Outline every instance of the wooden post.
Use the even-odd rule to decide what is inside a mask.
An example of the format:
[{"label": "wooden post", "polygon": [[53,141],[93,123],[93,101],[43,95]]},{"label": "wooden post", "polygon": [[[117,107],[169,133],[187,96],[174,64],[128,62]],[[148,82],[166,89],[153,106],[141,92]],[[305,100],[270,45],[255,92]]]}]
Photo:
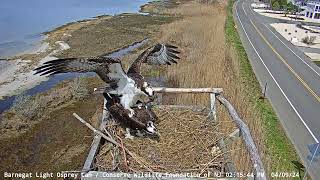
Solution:
[{"label": "wooden post", "polygon": [[216,100],[216,95],[214,93],[210,93],[210,108],[209,117],[212,118],[216,123],[217,118],[216,113],[216,104],[215,106],[216,102],[215,104]]},{"label": "wooden post", "polygon": [[235,140],[241,137],[240,131],[237,127],[237,129],[228,135],[224,140],[225,144],[227,145],[231,143]]},{"label": "wooden post", "polygon": [[217,98],[228,110],[232,120],[233,120],[239,129],[240,129],[241,135],[243,138],[250,155],[251,161],[253,163],[253,167],[255,171],[255,179],[264,180],[266,180],[266,174],[258,151],[256,147],[248,127],[244,122],[239,116],[235,109],[231,104],[230,102],[225,99],[222,95],[218,95]]},{"label": "wooden post", "polygon": [[[89,152],[86,160],[83,167],[83,171],[82,175],[91,170],[92,170],[92,166],[95,157],[98,152],[99,147],[100,145],[101,137],[99,134],[95,134],[93,140],[93,142],[91,148]],[[99,129],[101,132],[104,129],[107,123],[107,119],[109,119],[109,112],[105,109],[105,105],[107,102],[107,100],[105,98],[104,100],[103,115],[101,119],[101,123]]]},{"label": "wooden post", "polygon": [[266,81],[263,94],[263,98],[267,97],[266,96],[267,87],[267,83]]}]

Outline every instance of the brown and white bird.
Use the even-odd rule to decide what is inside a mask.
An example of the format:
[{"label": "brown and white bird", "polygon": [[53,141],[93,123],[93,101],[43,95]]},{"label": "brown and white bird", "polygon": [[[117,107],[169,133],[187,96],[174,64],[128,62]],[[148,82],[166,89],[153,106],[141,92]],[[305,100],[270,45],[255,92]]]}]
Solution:
[{"label": "brown and white bird", "polygon": [[109,112],[112,117],[118,122],[126,128],[127,133],[126,137],[132,138],[131,137],[129,128],[136,131],[140,134],[144,134],[139,132],[146,132],[147,134],[154,135],[159,135],[156,126],[155,128],[155,124],[158,120],[158,117],[156,115],[149,106],[143,103],[131,108],[135,111],[134,116],[130,117],[129,118],[128,111],[128,110],[123,107],[120,103],[120,98],[115,95],[114,95],[106,93],[103,94],[107,102],[105,107]]},{"label": "brown and white bird", "polygon": [[145,50],[131,65],[127,72],[125,72],[119,58],[108,57],[100,56],[102,57],[79,58],[71,58],[59,59],[46,62],[41,66],[35,69],[35,74],[46,75],[52,75],[61,73],[76,72],[82,73],[89,72],[95,72],[107,85],[105,88],[105,92],[119,96],[121,105],[130,112],[128,116],[133,117],[134,111],[131,107],[137,103],[137,101],[152,97],[154,93],[152,87],[146,82],[141,74],[141,67],[142,63],[146,63],[150,65],[170,65],[173,63],[177,63],[176,60],[180,58],[176,55],[180,53],[176,46],[165,44],[158,44]]}]

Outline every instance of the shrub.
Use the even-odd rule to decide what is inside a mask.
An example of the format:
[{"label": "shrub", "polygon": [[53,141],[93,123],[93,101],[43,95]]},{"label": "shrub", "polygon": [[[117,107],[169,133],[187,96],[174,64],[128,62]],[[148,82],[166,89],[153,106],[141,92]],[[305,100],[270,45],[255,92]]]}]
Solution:
[{"label": "shrub", "polygon": [[315,39],[316,41],[316,36],[307,36],[303,38],[302,41],[303,43],[308,44],[314,44]]},{"label": "shrub", "polygon": [[278,1],[275,1],[272,5],[272,6],[275,10],[279,10],[280,9],[280,5]]}]

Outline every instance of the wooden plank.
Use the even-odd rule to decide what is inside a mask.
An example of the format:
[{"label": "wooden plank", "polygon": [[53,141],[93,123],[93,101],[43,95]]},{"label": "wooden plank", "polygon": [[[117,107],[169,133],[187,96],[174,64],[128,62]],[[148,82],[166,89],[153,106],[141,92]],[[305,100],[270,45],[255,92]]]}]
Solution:
[{"label": "wooden plank", "polygon": [[228,145],[238,138],[242,137],[240,135],[240,131],[237,127],[237,129],[227,136],[224,140],[225,144]]},{"label": "wooden plank", "polygon": [[153,87],[153,90],[158,93],[212,93],[219,94],[223,92],[223,89],[221,88],[174,88],[158,87]]},{"label": "wooden plank", "polygon": [[249,128],[239,116],[235,109],[230,102],[221,95],[218,95],[217,98],[227,109],[232,119],[240,130],[241,134],[241,136],[244,140],[246,146],[248,150],[250,155],[251,161],[253,163],[253,167],[255,172],[255,179],[267,180],[266,179],[266,175],[263,164],[262,162],[258,151],[251,135]]},{"label": "wooden plank", "polygon": [[[100,146],[101,136],[97,134],[95,134],[91,147],[90,151],[89,152],[83,167],[83,171],[84,173],[89,171],[93,169],[92,168],[96,154],[97,154]],[[108,117],[109,119],[109,114],[107,110],[104,108],[102,117],[99,129],[103,131],[106,125],[107,121]],[[104,102],[104,106],[105,108],[106,101],[105,99]]]},{"label": "wooden plank", "polygon": [[[83,168],[83,172],[86,172],[92,170],[92,166],[94,162],[95,157],[98,152],[98,150],[100,146],[101,136],[97,134],[94,137],[92,145],[85,162]],[[106,122],[103,122],[100,126],[99,130],[104,130],[102,129],[106,126]]]},{"label": "wooden plank", "polygon": [[209,109],[205,106],[194,106],[178,105],[157,105],[154,107],[161,109],[167,109],[180,110],[187,109],[198,112],[206,111]]}]

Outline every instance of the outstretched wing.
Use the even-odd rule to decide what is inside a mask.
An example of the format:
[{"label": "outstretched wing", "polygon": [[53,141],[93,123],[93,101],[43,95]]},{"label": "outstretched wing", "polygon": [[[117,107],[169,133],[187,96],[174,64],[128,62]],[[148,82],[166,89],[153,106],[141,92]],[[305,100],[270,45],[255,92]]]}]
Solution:
[{"label": "outstretched wing", "polygon": [[170,65],[173,63],[177,63],[176,59],[180,59],[181,58],[177,55],[181,53],[177,50],[179,48],[177,47],[172,45],[166,44],[156,44],[156,45],[146,50],[133,62],[128,71],[128,74],[132,73],[136,73],[140,74],[140,70],[141,66],[142,63],[146,63],[150,65]]},{"label": "outstretched wing", "polygon": [[35,74],[46,75],[50,75],[62,73],[75,72],[82,73],[89,72],[93,72],[97,73],[102,80],[109,84],[112,84],[113,89],[124,86],[128,82],[128,77],[124,71],[121,64],[120,60],[115,58],[105,57],[92,57],[90,58],[73,58],[59,59],[46,62],[41,66],[35,69]]}]

